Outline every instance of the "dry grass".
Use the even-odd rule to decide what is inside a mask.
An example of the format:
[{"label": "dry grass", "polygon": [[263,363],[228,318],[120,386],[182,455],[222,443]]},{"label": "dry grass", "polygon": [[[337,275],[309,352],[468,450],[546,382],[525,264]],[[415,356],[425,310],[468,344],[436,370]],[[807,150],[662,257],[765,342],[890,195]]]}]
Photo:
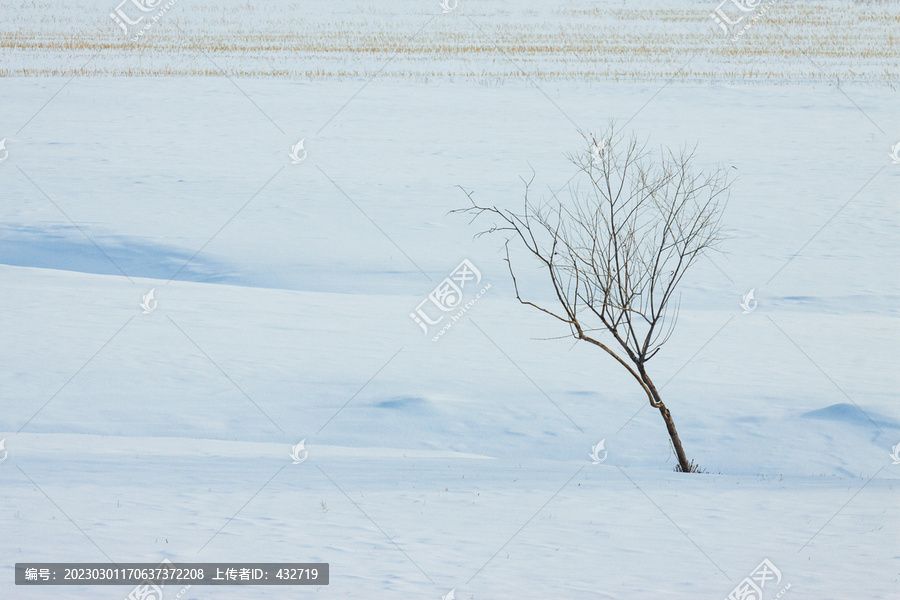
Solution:
[{"label": "dry grass", "polygon": [[[431,14],[421,2],[395,3],[385,6],[360,5],[353,12],[329,13],[328,3],[319,3],[316,14],[306,2],[279,6],[268,4],[179,3],[135,43],[108,18],[109,6],[74,10],[69,3],[48,7],[33,0],[0,0],[0,76],[107,76],[231,75],[245,77],[303,79],[339,79],[377,76],[403,79],[468,78],[491,83],[528,77],[534,80],[637,81],[674,78],[681,81],[780,82],[839,81],[896,86],[900,81],[900,3],[778,0],[738,41],[727,38],[709,17],[717,2],[695,2],[674,8],[635,3],[633,9],[614,2],[606,7],[588,7],[572,2],[558,6],[513,10],[515,3],[485,12],[484,3],[473,4],[469,13],[463,0],[459,10],[442,16],[436,2]],[[436,13],[434,20],[412,37]]]},{"label": "dry grass", "polygon": [[674,469],[675,472],[686,472],[693,473],[708,474],[709,472],[708,470],[704,469],[692,460],[688,463],[688,470],[686,471],[683,470],[680,465],[676,465]]}]

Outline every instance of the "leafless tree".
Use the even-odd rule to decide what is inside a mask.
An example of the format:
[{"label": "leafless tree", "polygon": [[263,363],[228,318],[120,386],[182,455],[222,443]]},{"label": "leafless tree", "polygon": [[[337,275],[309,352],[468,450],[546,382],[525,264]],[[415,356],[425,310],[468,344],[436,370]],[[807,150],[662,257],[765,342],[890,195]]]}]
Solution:
[{"label": "leafless tree", "polygon": [[[686,456],[672,417],[645,367],[672,335],[679,307],[675,291],[690,266],[722,240],[721,217],[731,184],[722,166],[710,174],[692,170],[694,151],[662,149],[654,153],[632,135],[623,135],[611,124],[601,137],[584,136],[588,151],[569,157],[580,170],[564,201],[554,194],[549,202],[533,203],[528,196],[535,174],[525,184],[524,210],[520,213],[494,206],[481,206],[467,190],[471,206],[453,211],[495,218],[495,223],[484,233],[507,232],[506,257],[518,300],[568,325],[572,337],[600,348],[625,368],[644,390],[651,406],[660,410],[678,460],[677,470],[687,472],[699,470]],[[521,243],[546,271],[555,299],[542,305],[523,298],[510,257],[510,242]]]}]

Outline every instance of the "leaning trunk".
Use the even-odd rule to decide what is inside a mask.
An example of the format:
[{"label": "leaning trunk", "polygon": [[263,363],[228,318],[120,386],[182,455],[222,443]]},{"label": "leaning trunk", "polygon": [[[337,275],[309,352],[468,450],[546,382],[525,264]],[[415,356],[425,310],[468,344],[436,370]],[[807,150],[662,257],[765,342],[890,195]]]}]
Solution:
[{"label": "leaning trunk", "polygon": [[659,394],[654,385],[644,370],[643,365],[639,365],[639,370],[643,380],[646,385],[650,395],[651,405],[657,407],[666,425],[680,468],[681,472],[691,472],[693,469],[684,452],[682,444],[676,429],[670,412],[661,399]]},{"label": "leaning trunk", "polygon": [[659,410],[665,422],[669,434],[682,472],[691,472],[691,466],[687,459],[677,432],[670,412],[660,400],[659,405]]}]

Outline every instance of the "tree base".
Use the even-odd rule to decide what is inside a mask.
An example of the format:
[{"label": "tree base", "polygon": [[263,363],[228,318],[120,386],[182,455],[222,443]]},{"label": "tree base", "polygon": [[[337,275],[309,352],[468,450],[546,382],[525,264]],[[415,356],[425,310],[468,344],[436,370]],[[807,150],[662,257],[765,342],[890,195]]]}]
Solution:
[{"label": "tree base", "polygon": [[688,469],[683,469],[681,465],[676,465],[674,471],[677,472],[702,473],[708,473],[708,471],[702,468],[696,463],[692,459],[688,464]]}]

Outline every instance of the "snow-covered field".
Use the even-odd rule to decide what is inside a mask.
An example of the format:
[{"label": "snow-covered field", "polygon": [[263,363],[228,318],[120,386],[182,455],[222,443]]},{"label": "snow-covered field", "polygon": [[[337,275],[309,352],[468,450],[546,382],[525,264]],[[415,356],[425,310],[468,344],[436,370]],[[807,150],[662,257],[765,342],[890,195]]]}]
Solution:
[{"label": "snow-covered field", "polygon": [[[292,4],[280,14],[274,6],[218,2],[219,30],[210,4],[175,3],[139,44],[167,43],[196,14],[212,56],[147,52],[186,76],[128,77],[128,68],[79,72],[92,51],[67,46],[62,17],[30,3],[1,1],[0,54],[0,85],[0,440],[0,599],[123,599],[127,587],[16,587],[15,562],[329,562],[328,587],[191,587],[180,598],[392,598],[539,599],[724,598],[766,558],[780,571],[781,581],[769,581],[762,598],[900,598],[900,484],[898,376],[900,166],[888,155],[900,138],[896,4],[819,2],[818,32],[836,30],[824,15],[845,14],[872,29],[849,28],[840,57],[820,47],[753,58],[755,68],[735,58],[758,31],[805,32],[802,21],[779,21],[811,4],[780,2],[725,53],[745,72],[768,65],[776,75],[745,84],[708,54],[698,60],[726,69],[679,79],[627,43],[616,51],[633,77],[615,77],[603,69],[552,77],[566,26],[544,40],[557,18],[583,32],[629,15],[621,36],[659,26],[640,3],[596,2],[579,13],[571,4],[466,3],[443,15],[438,1],[383,8],[349,2]],[[725,215],[726,251],[699,263],[682,286],[680,321],[673,338],[650,364],[688,453],[708,474],[678,474],[662,420],[624,370],[594,348],[574,344],[557,323],[516,302],[499,240],[450,211],[468,203],[460,185],[488,203],[517,208],[533,168],[533,192],[549,198],[576,174],[566,157],[612,118],[655,146],[697,144],[698,167],[726,166],[736,179]],[[426,53],[328,49],[320,75],[312,77],[318,54],[306,52],[290,70],[284,52],[264,49],[268,22],[316,30],[297,16],[307,4],[332,37],[411,34],[434,14],[433,36],[448,18],[474,37],[468,15],[549,45],[546,49]],[[409,315],[465,258],[480,271],[485,294],[435,343]],[[712,3],[688,2],[688,32],[671,33],[662,63],[679,63],[675,40],[702,29],[707,47],[717,44]],[[254,50],[224,51],[206,36],[238,22]],[[107,5],[72,17],[102,37],[117,35]],[[516,254],[522,286],[536,298],[550,298],[542,273]],[[25,48],[20,39],[36,30],[49,42]],[[295,465],[289,453],[303,439],[307,459]],[[851,86],[830,78],[848,69],[859,76]],[[199,72],[218,60],[231,78]],[[607,458],[596,465],[589,454],[602,439]],[[752,288],[758,305],[749,313],[739,303]],[[241,78],[243,62],[270,64]],[[120,64],[108,47],[95,64]]]},{"label": "snow-covered field", "polygon": [[[243,0],[83,0],[75,6],[65,0],[0,0],[3,17],[0,41],[0,75],[54,76],[141,75],[220,75],[305,80],[325,80],[378,77],[431,82],[456,79],[492,86],[513,80],[572,81],[654,81],[658,80],[796,84],[840,82],[896,87],[900,84],[896,33],[900,25],[900,4],[889,0],[563,0],[401,0],[378,2],[296,0],[269,5]],[[158,7],[143,13],[138,5]],[[711,15],[716,14],[723,25],[717,26]]]}]

